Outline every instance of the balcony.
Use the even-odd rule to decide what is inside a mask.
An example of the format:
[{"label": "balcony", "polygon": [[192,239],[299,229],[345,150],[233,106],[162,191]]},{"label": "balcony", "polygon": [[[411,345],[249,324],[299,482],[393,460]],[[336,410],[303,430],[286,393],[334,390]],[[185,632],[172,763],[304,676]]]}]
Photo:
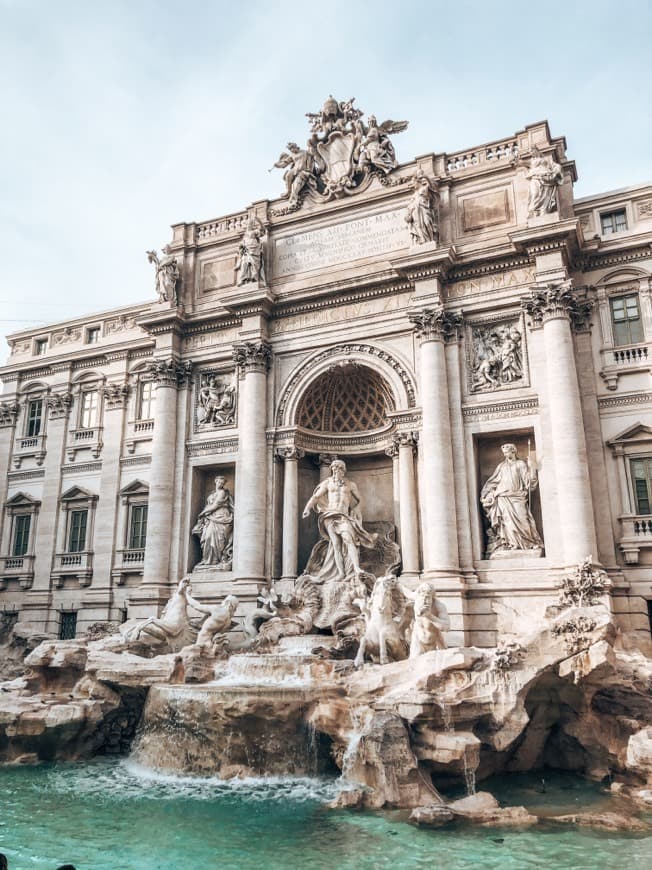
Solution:
[{"label": "balcony", "polygon": [[127,574],[143,574],[145,554],[145,549],[125,548],[117,551],[116,554],[112,574],[117,584],[122,585]]},{"label": "balcony", "polygon": [[64,578],[73,576],[78,578],[80,587],[89,585],[92,577],[93,551],[81,551],[83,552],[65,553],[59,553],[55,554],[52,572],[55,587],[60,588],[63,584]]},{"label": "balcony", "polygon": [[154,419],[144,419],[144,420],[129,421],[125,441],[125,446],[128,454],[135,454],[137,443],[147,442],[151,442],[155,425]]},{"label": "balcony", "polygon": [[652,368],[652,351],[647,343],[609,348],[602,348],[601,353],[601,360],[602,366],[600,375],[605,382],[607,389],[616,390],[619,377],[625,374],[631,374],[639,372],[649,372]]},{"label": "balcony", "polygon": [[627,565],[637,565],[639,561],[639,554],[641,549],[652,549],[652,514],[648,515],[624,516],[619,517],[621,532],[619,546],[623,554],[624,560]]},{"label": "balcony", "polygon": [[66,447],[67,459],[70,462],[75,461],[76,454],[79,450],[86,449],[90,449],[92,457],[96,460],[99,456],[103,447],[102,438],[102,427],[97,427],[89,428],[81,428],[70,431],[67,448]]},{"label": "balcony", "polygon": [[0,557],[0,590],[6,589],[8,580],[17,580],[21,588],[28,589],[32,587],[34,576],[34,555],[25,555],[21,556],[8,556]]},{"label": "balcony", "polygon": [[17,438],[14,448],[13,462],[16,469],[20,469],[25,458],[34,457],[37,465],[41,466],[44,460],[46,454],[45,449],[45,435],[41,434],[34,436],[28,436]]}]

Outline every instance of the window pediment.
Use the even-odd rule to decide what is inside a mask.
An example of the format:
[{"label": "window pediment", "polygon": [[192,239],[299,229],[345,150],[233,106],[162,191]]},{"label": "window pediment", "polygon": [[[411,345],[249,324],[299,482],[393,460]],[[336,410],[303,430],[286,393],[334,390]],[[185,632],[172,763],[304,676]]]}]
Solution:
[{"label": "window pediment", "polygon": [[6,502],[6,508],[18,509],[22,508],[29,509],[34,509],[40,506],[41,502],[26,493],[18,492]]},{"label": "window pediment", "polygon": [[641,423],[636,423],[617,435],[607,441],[608,446],[615,448],[635,448],[647,445],[652,446],[652,427]]},{"label": "window pediment", "polygon": [[96,494],[92,493],[84,488],[75,485],[66,491],[61,497],[61,502],[74,502],[72,501],[87,502],[97,500],[98,496]]},{"label": "window pediment", "polygon": [[149,492],[149,484],[137,479],[124,487],[120,491],[120,495],[123,497],[148,496]]}]

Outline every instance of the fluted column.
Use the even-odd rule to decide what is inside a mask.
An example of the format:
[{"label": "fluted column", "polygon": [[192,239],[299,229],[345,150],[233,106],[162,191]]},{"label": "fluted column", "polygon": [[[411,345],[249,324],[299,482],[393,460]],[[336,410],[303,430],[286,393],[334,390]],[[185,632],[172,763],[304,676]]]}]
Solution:
[{"label": "fluted column", "polygon": [[402,562],[402,573],[416,576],[419,572],[418,521],[415,474],[414,467],[414,454],[417,442],[417,434],[412,432],[404,432],[396,435],[394,439],[398,449],[400,533]]},{"label": "fluted column", "polygon": [[293,446],[279,449],[276,454],[284,461],[283,508],[282,519],[282,580],[292,580],[296,578],[298,570],[298,540],[299,518],[298,479],[298,461],[305,455],[303,450]]},{"label": "fluted column", "polygon": [[175,453],[177,434],[177,392],[186,382],[190,374],[190,363],[181,364],[172,358],[158,360],[152,363],[148,372],[156,384],[155,423],[152,441],[152,460],[150,465],[147,538],[141,591],[157,589],[159,593],[168,587],[169,577],[174,495]]},{"label": "fluted column", "polygon": [[267,457],[266,440],[267,372],[271,358],[271,347],[265,342],[243,342],[233,347],[234,359],[240,375],[239,420],[239,444],[236,476],[234,546],[235,553],[234,570],[239,577],[253,579],[263,579],[265,571],[266,497],[266,469]]},{"label": "fluted column", "polygon": [[[103,387],[103,436],[102,467],[99,485],[99,498],[95,517],[92,547],[94,552],[92,588],[84,594],[85,609],[92,611],[90,619],[111,619],[111,577],[116,539],[116,527],[118,494],[120,487],[120,457],[122,446],[124,417],[129,388],[127,384],[111,382]],[[124,545],[119,541],[118,546]]]},{"label": "fluted column", "polygon": [[34,566],[35,574],[32,592],[36,593],[51,588],[51,574],[53,557],[56,550],[56,541],[59,500],[62,487],[61,468],[63,461],[70,410],[73,402],[72,394],[67,391],[53,393],[47,397],[47,418],[46,425],[47,449],[44,465],[45,474],[41,499],[41,506],[36,531],[34,552],[36,556]]},{"label": "fluted column", "polygon": [[424,536],[427,540],[425,551],[425,572],[442,576],[459,575],[459,565],[452,448],[447,375],[444,343],[447,338],[453,336],[461,323],[461,316],[447,312],[441,305],[410,314],[410,320],[414,323],[420,342],[420,386],[422,410],[422,427],[419,449],[422,453],[424,478],[423,496],[425,503]]},{"label": "fluted column", "polygon": [[559,523],[562,535],[565,564],[577,564],[590,555],[597,559],[597,551],[592,500],[588,471],[586,445],[580,393],[574,351],[571,324],[582,322],[589,310],[588,303],[577,298],[573,293],[570,280],[537,288],[522,303],[535,326],[542,325],[546,364],[547,396],[558,498]]}]

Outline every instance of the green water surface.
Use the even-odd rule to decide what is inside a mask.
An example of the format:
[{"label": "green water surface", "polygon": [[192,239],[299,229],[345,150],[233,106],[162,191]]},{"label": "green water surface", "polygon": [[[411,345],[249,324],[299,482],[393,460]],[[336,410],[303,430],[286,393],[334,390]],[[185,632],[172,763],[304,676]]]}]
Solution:
[{"label": "green water surface", "polygon": [[[272,870],[279,868],[441,868],[445,870],[531,868],[590,870],[619,867],[652,869],[652,837],[595,833],[587,830],[554,828],[545,824],[528,829],[490,829],[453,826],[436,830],[417,829],[406,822],[407,814],[395,811],[380,813],[328,810],[324,804],[339,790],[334,780],[277,778],[236,782],[157,775],[138,768],[127,761],[95,761],[91,763],[0,769],[0,851],[8,856],[10,870],[54,870],[60,863],[71,862],[79,870],[134,870],[214,868]],[[543,784],[540,776],[514,776],[482,784],[502,801],[514,805],[523,804],[541,814],[614,809],[598,788],[571,776],[547,775]]]}]

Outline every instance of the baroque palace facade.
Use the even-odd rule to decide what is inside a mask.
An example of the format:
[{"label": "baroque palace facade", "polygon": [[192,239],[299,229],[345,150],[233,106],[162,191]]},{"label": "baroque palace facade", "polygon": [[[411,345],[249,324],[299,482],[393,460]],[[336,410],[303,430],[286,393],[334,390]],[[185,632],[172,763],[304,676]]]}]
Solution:
[{"label": "baroque palace facade", "polygon": [[623,630],[649,640],[652,591],[652,404],[649,348],[652,341],[652,185],[574,199],[575,164],[543,121],[507,138],[453,154],[436,153],[399,165],[390,137],[408,125],[363,118],[352,102],[329,101],[310,119],[311,137],[303,148],[291,143],[276,164],[285,172],[285,195],[213,221],[173,225],[172,240],[160,256],[150,251],[159,299],[11,335],[9,362],[1,369],[0,446],[1,484],[0,607],[35,629],[70,637],[94,622],[157,614],[179,578],[191,572],[194,596],[209,602],[237,594],[240,620],[269,582],[291,591],[320,535],[315,514],[303,509],[336,457],[346,462],[346,478],[357,485],[364,529],[400,546],[403,583],[432,579],[451,616],[450,642],[494,646],[506,611],[527,615],[554,602],[561,578],[589,556],[610,575],[612,605]]}]

